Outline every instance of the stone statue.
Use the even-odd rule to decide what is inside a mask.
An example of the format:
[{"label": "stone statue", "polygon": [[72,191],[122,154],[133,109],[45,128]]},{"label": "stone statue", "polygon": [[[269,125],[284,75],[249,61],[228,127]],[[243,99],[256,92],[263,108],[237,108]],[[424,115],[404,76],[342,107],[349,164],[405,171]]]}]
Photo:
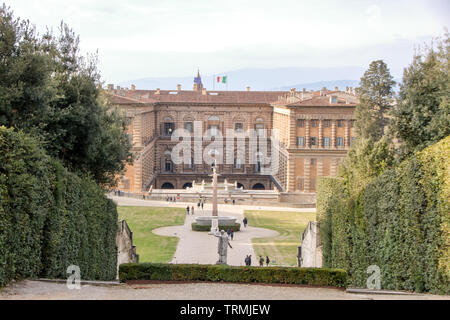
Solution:
[{"label": "stone statue", "polygon": [[224,230],[221,230],[220,234],[213,235],[219,238],[218,244],[218,248],[219,260],[215,263],[218,264],[227,264],[227,247],[233,248],[229,242],[228,237]]}]

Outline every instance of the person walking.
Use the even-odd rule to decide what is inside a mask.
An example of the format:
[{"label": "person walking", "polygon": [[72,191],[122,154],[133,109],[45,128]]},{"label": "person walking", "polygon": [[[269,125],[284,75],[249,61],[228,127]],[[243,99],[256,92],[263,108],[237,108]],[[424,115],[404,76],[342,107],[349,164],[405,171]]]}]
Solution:
[{"label": "person walking", "polygon": [[232,227],[231,229],[231,240],[233,240],[234,236],[234,231]]},{"label": "person walking", "polygon": [[194,215],[194,207],[192,204],[191,210],[191,214]]},{"label": "person walking", "polygon": [[245,216],[243,220],[244,227],[246,227],[248,222],[247,218]]},{"label": "person walking", "polygon": [[261,255],[259,261],[260,268],[261,267],[263,267],[264,263],[264,259]]},{"label": "person walking", "polygon": [[204,208],[204,202],[202,202],[201,204],[202,212]]},{"label": "person walking", "polygon": [[249,260],[248,258],[249,264],[250,267],[251,265],[251,255],[249,255]]},{"label": "person walking", "polygon": [[245,261],[245,265],[248,266],[249,266],[249,257],[247,254],[246,257],[244,261]]},{"label": "person walking", "polygon": [[266,266],[269,266],[270,260],[268,256],[266,256]]},{"label": "person walking", "polygon": [[229,227],[227,231],[228,238],[230,241],[231,237],[231,230]]},{"label": "person walking", "polygon": [[187,215],[189,215],[190,207],[188,206],[187,205],[186,210]]}]

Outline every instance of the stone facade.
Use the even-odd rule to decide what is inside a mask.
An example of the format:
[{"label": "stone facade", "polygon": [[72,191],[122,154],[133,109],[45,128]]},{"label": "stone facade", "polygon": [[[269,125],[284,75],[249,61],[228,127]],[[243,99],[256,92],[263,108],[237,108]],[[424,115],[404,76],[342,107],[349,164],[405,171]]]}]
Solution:
[{"label": "stone facade", "polygon": [[[354,136],[353,124],[354,118],[353,114],[358,99],[353,90],[340,91],[335,88],[334,92],[324,89],[315,92],[275,91],[207,91],[197,79],[192,90],[181,90],[181,85],[174,90],[129,90],[110,85],[108,89],[113,104],[122,110],[128,119],[128,133],[136,159],[134,165],[127,167],[126,174],[120,179],[119,188],[124,191],[140,193],[153,189],[184,189],[194,182],[210,181],[210,165],[203,162],[202,153],[198,153],[194,156],[195,140],[191,150],[191,163],[174,164],[171,158],[171,151],[179,141],[171,141],[171,134],[174,130],[182,128],[191,131],[198,129],[195,125],[201,124],[203,133],[206,129],[218,130],[227,137],[226,131],[243,132],[252,129],[279,130],[279,146],[268,145],[268,151],[278,153],[279,171],[273,175],[262,174],[259,165],[251,164],[250,159],[255,156],[254,142],[246,138],[235,138],[233,159],[241,158],[230,163],[225,161],[227,154],[221,154],[224,158],[224,163],[219,165],[220,181],[236,182],[245,189],[260,189],[271,190],[275,188],[284,193],[315,194],[318,176],[335,176],[340,161],[344,158]],[[240,154],[237,146],[240,140],[245,147],[245,154]],[[212,141],[201,141],[197,143],[204,148]]]},{"label": "stone facade", "polygon": [[118,250],[118,259],[117,268],[119,268],[120,264],[127,263],[138,263],[139,257],[136,251],[136,247],[133,243],[133,234],[127,224],[125,220],[120,220],[118,223],[118,231],[116,237],[116,242]]}]

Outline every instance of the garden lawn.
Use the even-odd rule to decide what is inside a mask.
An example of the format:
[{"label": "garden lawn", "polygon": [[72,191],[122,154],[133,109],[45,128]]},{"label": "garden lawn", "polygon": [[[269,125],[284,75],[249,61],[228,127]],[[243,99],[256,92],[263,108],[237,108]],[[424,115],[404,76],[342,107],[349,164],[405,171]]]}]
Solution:
[{"label": "garden lawn", "polygon": [[161,227],[179,225],[183,225],[186,214],[184,208],[140,207],[118,206],[119,219],[125,219],[130,228],[133,233],[133,244],[136,245],[137,252],[139,255],[139,262],[167,263],[173,258],[179,239],[176,237],[167,237],[154,234],[151,230]]},{"label": "garden lawn", "polygon": [[252,240],[253,247],[257,256],[252,259],[259,261],[260,254],[264,257],[269,256],[272,265],[297,266],[297,256],[298,246],[301,245],[301,236],[309,221],[316,220],[316,212],[295,212],[273,211],[260,211],[246,210],[243,214],[247,217],[250,226],[271,229],[279,232],[279,236],[268,238],[256,238]]}]

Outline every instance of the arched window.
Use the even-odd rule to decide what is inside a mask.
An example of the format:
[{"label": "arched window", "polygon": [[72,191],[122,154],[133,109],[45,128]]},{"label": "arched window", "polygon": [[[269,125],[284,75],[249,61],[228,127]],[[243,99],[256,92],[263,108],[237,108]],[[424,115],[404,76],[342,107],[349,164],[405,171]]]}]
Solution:
[{"label": "arched window", "polygon": [[169,182],[166,182],[162,184],[161,189],[175,189],[174,185],[173,184]]},{"label": "arched window", "polygon": [[184,189],[191,188],[192,188],[192,183],[190,182],[186,183],[185,183],[182,188]]},{"label": "arched window", "polygon": [[252,188],[252,190],[265,190],[265,186],[261,183],[256,183]]}]

